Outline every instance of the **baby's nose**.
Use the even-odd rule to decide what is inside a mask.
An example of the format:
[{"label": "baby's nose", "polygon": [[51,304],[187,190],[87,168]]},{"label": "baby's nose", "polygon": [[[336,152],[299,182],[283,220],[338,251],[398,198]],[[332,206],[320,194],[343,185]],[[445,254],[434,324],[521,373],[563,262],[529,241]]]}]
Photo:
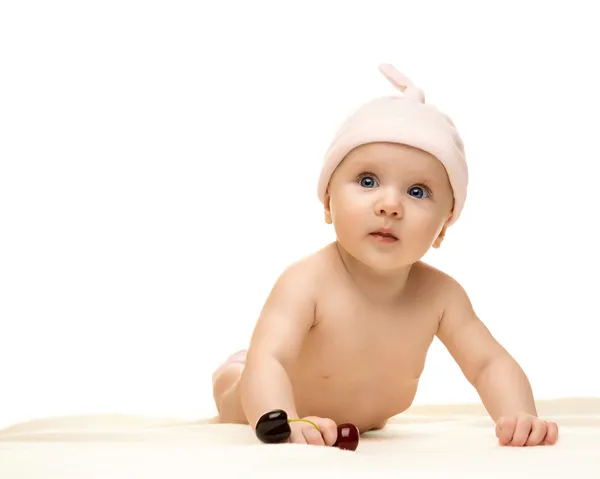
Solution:
[{"label": "baby's nose", "polygon": [[376,214],[379,216],[388,216],[394,218],[399,218],[402,214],[402,207],[401,202],[393,198],[387,198],[383,201],[382,201],[375,205],[376,209]]},{"label": "baby's nose", "polygon": [[400,209],[398,208],[387,207],[385,208],[380,208],[378,212],[379,217],[380,216],[384,216],[399,217],[400,215]]}]

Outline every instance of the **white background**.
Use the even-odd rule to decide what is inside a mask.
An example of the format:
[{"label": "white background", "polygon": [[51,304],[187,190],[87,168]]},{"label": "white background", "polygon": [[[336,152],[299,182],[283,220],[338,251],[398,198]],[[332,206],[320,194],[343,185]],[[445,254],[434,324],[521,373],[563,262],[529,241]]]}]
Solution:
[{"label": "white background", "polygon": [[[105,412],[195,417],[213,414],[211,372],[229,353],[246,346],[259,310],[277,275],[290,263],[334,239],[316,196],[316,181],[324,149],[341,119],[362,102],[394,90],[376,69],[380,62],[392,62],[423,88],[428,100],[450,114],[461,130],[469,158],[471,183],[463,218],[451,228],[442,249],[429,253],[424,260],[455,276],[466,287],[481,318],[528,372],[538,398],[600,394],[598,332],[598,134],[600,104],[598,58],[599,35],[592,2],[354,2],[135,2],[122,0],[111,2],[2,2],[0,15],[0,426],[51,415]],[[478,401],[477,396],[437,339],[431,348],[417,402]]]}]

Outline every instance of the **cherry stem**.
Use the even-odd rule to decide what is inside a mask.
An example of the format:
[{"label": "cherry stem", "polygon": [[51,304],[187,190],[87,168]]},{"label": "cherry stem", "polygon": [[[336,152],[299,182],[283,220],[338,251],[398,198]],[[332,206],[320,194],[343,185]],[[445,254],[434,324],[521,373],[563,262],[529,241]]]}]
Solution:
[{"label": "cherry stem", "polygon": [[288,423],[295,422],[305,422],[310,424],[314,426],[316,430],[320,432],[320,430],[318,426],[313,422],[309,420],[300,418],[296,419],[290,419],[289,418]]}]

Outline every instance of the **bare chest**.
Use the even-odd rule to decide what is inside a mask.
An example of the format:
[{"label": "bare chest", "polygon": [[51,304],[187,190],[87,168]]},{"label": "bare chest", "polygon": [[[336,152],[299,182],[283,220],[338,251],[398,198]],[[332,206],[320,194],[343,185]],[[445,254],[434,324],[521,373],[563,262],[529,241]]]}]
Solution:
[{"label": "bare chest", "polygon": [[420,304],[405,304],[398,308],[376,307],[349,297],[333,296],[318,303],[316,324],[308,335],[300,356],[296,373],[299,380],[318,384],[324,389],[335,387],[341,394],[345,391],[355,393],[366,388],[391,394],[395,387],[402,387],[411,382],[416,384],[423,370],[427,353],[436,332],[437,322],[434,311]]},{"label": "bare chest", "polygon": [[424,368],[426,356],[436,331],[436,318],[427,309],[407,306],[394,310],[378,309],[354,302],[324,301],[317,310],[318,320],[315,326],[308,334],[295,368],[290,374],[299,412],[304,415],[314,415],[361,424],[367,428],[405,410],[414,399],[419,379]]}]

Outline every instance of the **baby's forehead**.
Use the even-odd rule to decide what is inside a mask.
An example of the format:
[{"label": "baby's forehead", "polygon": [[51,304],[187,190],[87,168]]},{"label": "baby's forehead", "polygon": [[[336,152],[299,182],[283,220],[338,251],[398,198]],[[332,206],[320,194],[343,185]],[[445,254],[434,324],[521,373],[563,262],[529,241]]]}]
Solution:
[{"label": "baby's forehead", "polygon": [[414,175],[424,175],[443,179],[447,176],[443,165],[439,160],[429,153],[419,149],[403,145],[374,145],[366,145],[356,148],[348,154],[344,161],[347,167],[353,170],[358,169],[376,169],[391,173],[398,173]]}]

